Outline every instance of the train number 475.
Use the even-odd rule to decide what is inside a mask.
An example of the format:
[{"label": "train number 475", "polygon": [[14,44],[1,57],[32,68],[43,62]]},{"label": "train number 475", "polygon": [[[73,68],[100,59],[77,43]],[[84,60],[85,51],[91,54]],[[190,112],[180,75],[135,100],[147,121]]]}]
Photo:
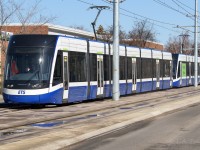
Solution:
[{"label": "train number 475", "polygon": [[19,90],[18,93],[20,95],[24,95],[25,94],[25,90]]}]

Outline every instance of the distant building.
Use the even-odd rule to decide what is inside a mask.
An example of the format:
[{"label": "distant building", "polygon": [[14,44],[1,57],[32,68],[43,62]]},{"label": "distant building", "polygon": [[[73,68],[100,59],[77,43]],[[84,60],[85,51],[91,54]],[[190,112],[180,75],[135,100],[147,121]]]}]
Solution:
[{"label": "distant building", "polygon": [[14,34],[46,34],[55,35],[55,34],[71,36],[78,37],[82,37],[92,39],[94,38],[94,33],[85,31],[78,29],[67,27],[57,25],[49,24],[41,25],[35,24],[31,24],[24,26],[20,25],[22,24],[15,23],[13,23],[2,27],[3,32],[4,31],[11,32]]},{"label": "distant building", "polygon": [[126,40],[121,41],[123,42],[123,43],[131,46],[135,46],[145,48],[155,49],[163,51],[164,49],[164,45],[160,43],[156,42],[149,41],[147,40],[148,41],[136,39],[128,39]]}]

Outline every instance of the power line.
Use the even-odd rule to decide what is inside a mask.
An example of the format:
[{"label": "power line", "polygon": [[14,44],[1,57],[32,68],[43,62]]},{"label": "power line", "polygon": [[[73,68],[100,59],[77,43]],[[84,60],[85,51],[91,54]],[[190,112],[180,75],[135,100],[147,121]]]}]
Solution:
[{"label": "power line", "polygon": [[[179,33],[179,32],[171,29],[163,26],[161,25],[156,24],[153,22],[151,22],[147,20],[147,22],[148,22],[154,25],[168,30],[174,32]],[[142,21],[145,20],[134,16],[130,16],[126,14],[120,13],[121,15],[134,19]]]},{"label": "power line", "polygon": [[[134,13],[126,9],[122,8],[119,8],[122,10],[129,13],[134,15],[137,16],[150,20],[156,22],[163,24],[175,26],[177,25],[169,23],[161,21],[160,21],[153,19],[140,15],[136,13]],[[108,3],[108,1],[106,0],[101,0],[104,2]]]},{"label": "power line", "polygon": [[[170,31],[178,33],[180,32],[176,30],[173,30],[164,26],[154,23],[156,22],[162,24],[173,26],[178,26],[175,24],[169,23],[161,21],[160,21],[146,17],[132,12],[128,10],[121,8],[120,9],[133,15],[135,16],[131,16],[126,14],[120,13],[121,15],[134,19],[142,21],[142,20],[146,19],[147,21],[148,22],[152,24],[161,28],[163,28]],[[108,1],[106,0],[101,0],[104,2],[108,3]],[[137,16],[141,17],[142,18],[134,17]],[[154,22],[151,22],[152,20]],[[145,19],[140,19],[143,18]],[[150,19],[151,21],[149,21]]]},{"label": "power line", "polygon": [[176,0],[177,2],[190,9],[191,10],[196,11],[194,9],[188,6],[182,2],[178,0]]},{"label": "power line", "polygon": [[[173,26],[178,26],[175,24],[169,23],[161,21],[160,21],[153,19],[137,14],[125,9],[121,8],[120,9],[122,10],[135,16],[131,16],[123,13],[119,13],[122,15],[133,19],[142,21],[142,20],[146,19],[147,21],[148,22],[154,25],[167,30],[174,32],[179,33],[179,31],[171,29],[167,27],[166,27],[158,24],[161,24]],[[96,6],[94,4],[86,2],[82,0],[76,0],[79,1],[88,5]],[[101,0],[104,2],[110,5],[112,4],[106,0]],[[139,16],[141,18],[138,18]],[[157,23],[157,24],[155,23],[156,21]],[[113,10],[108,10],[111,11]],[[143,18],[145,19],[140,19]],[[137,15],[138,17],[136,17]],[[150,20],[152,21],[149,21]]]},{"label": "power line", "polygon": [[76,0],[83,3],[84,3],[88,5],[94,6],[94,4],[86,2],[82,0]]},{"label": "power line", "polygon": [[[187,16],[189,15],[176,9],[169,5],[164,2],[163,2],[160,0],[152,0],[155,2],[163,6],[168,8],[181,14],[185,16]],[[191,17],[188,17],[193,20],[195,20]]]},{"label": "power line", "polygon": [[179,4],[174,0],[171,1],[173,2],[179,7],[192,16],[193,14],[188,11]]},{"label": "power line", "polygon": [[[131,16],[126,14],[120,13],[121,15],[131,18],[139,20],[143,20],[146,19],[148,22],[162,28],[175,32],[179,32],[174,30],[173,30],[163,26],[156,24],[155,23],[155,22],[167,25],[176,26],[178,25],[170,23],[169,23],[161,21],[160,21],[146,17],[132,12],[128,10],[121,8],[120,9],[122,10],[129,13],[135,15],[133,16]],[[140,19],[140,18],[134,16],[140,16],[138,17],[144,18],[144,19]],[[109,3],[105,0],[101,0],[104,2]],[[154,21],[152,22],[148,21],[149,20]]]}]

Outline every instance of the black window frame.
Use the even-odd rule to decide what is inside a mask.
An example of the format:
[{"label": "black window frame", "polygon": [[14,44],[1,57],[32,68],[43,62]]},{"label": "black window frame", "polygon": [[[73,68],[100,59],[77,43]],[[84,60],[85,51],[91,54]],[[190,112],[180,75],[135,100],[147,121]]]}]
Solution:
[{"label": "black window frame", "polygon": [[53,86],[57,85],[61,83],[63,83],[63,70],[62,72],[63,68],[62,70],[63,66],[63,65],[62,61],[63,63],[62,52],[60,51],[59,50],[56,57],[56,61],[54,69],[53,80]]},{"label": "black window frame", "polygon": [[85,52],[80,52],[70,51],[68,52],[68,56],[69,60],[68,58],[69,70],[69,82],[87,82],[87,53]]}]

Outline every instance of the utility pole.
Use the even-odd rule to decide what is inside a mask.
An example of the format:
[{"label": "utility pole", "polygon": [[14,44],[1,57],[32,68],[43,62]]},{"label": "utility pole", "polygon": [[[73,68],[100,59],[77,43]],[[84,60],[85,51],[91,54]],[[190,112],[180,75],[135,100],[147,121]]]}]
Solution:
[{"label": "utility pole", "polygon": [[119,0],[113,0],[113,29],[114,33],[113,38],[113,88],[112,99],[117,101],[117,99],[118,101],[120,96],[119,83]]},{"label": "utility pole", "polygon": [[189,34],[182,34],[178,36],[182,37],[181,38],[181,48],[180,53],[182,54],[184,49],[185,41],[187,36],[188,38]]},{"label": "utility pole", "polygon": [[198,29],[197,25],[198,21],[197,23],[198,19],[198,0],[195,0],[195,24],[194,37],[195,41],[194,39],[195,44],[194,42],[195,46],[195,50],[194,54],[195,58],[195,66],[194,64],[195,68],[194,66],[195,76],[194,74],[195,79],[194,82],[195,80],[194,86],[197,87],[198,85],[198,40],[197,42],[198,34]]}]

